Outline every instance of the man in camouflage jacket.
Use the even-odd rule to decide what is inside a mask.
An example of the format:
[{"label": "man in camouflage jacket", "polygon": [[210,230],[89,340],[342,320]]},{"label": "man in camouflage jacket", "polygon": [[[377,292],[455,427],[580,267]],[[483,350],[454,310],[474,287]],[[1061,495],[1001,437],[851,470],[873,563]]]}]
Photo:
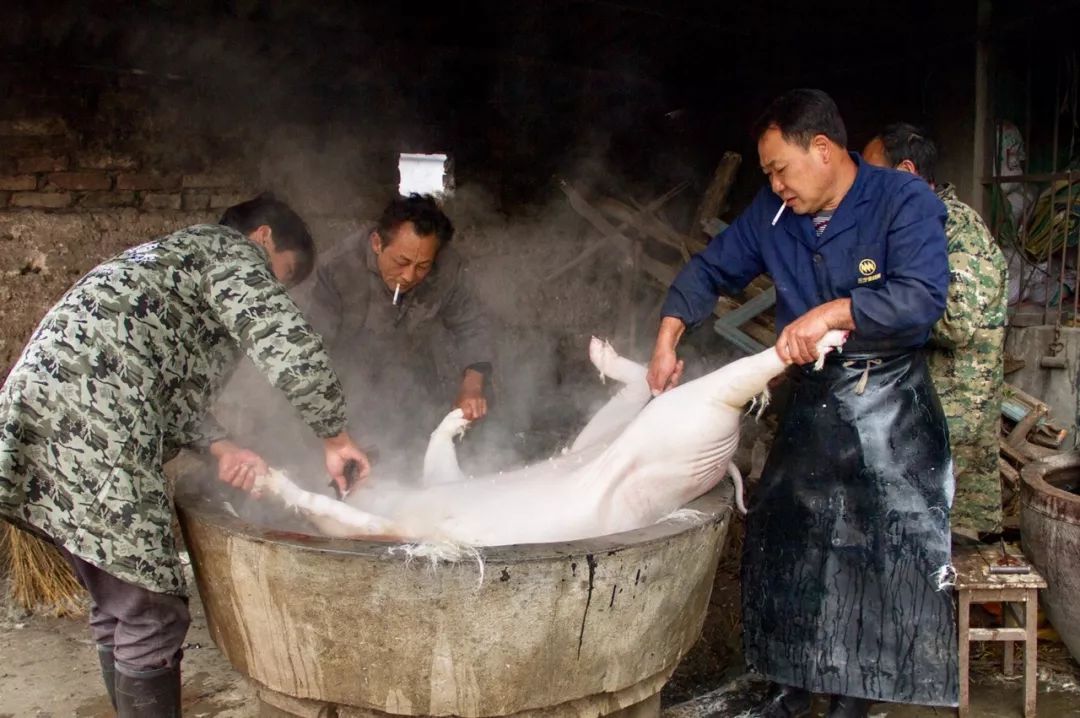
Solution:
[{"label": "man in camouflage jacket", "polygon": [[[1004,256],[983,220],[974,209],[959,200],[953,186],[946,184],[934,188],[947,210],[946,232],[951,276],[945,314],[932,331],[930,369],[948,421],[956,487],[951,515],[952,531],[970,537],[1002,530],[1001,486],[998,462],[1003,376],[1003,351],[1007,303],[1007,266]],[[931,139],[917,128],[903,123],[892,124],[866,146],[863,154],[868,162],[915,173],[932,183],[937,150]]]},{"label": "man in camouflage jacket", "polygon": [[179,657],[188,622],[184,581],[172,533],[171,500],[161,466],[183,446],[204,446],[218,458],[220,478],[249,490],[257,473],[267,469],[259,457],[232,444],[205,412],[243,352],[287,398],[324,443],[328,471],[341,483],[346,461],[356,460],[366,472],[367,460],[345,432],[345,408],[341,388],[319,338],[287,294],[285,285],[302,280],[314,263],[314,247],[303,221],[282,202],[267,194],[227,210],[220,225],[196,225],[126,251],[90,271],[69,290],[41,321],[0,391],[0,516],[49,537],[67,556],[92,597],[91,627],[100,652],[107,687],[121,715],[179,715]]}]

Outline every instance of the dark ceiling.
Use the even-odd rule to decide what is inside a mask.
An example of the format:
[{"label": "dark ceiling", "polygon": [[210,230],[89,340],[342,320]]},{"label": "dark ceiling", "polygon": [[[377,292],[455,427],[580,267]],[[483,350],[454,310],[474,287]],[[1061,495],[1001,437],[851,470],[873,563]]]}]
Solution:
[{"label": "dark ceiling", "polygon": [[[131,74],[191,86],[226,105],[305,121],[346,123],[357,117],[386,119],[388,141],[414,149],[418,143],[456,152],[460,166],[525,163],[551,173],[572,161],[596,155],[643,180],[675,174],[688,165],[701,176],[726,148],[753,152],[745,130],[767,100],[787,87],[818,86],[834,94],[858,143],[866,138],[869,128],[899,116],[933,123],[943,110],[967,112],[970,105],[955,89],[970,92],[976,32],[977,0],[876,2],[661,2],[654,0],[453,1],[436,8],[426,3],[277,0],[157,0],[153,2],[23,2],[7,8],[0,30],[0,69],[64,72],[74,67],[106,74]],[[1050,39],[1076,11],[1077,2],[994,2],[995,36],[1007,39],[1011,33]]]}]

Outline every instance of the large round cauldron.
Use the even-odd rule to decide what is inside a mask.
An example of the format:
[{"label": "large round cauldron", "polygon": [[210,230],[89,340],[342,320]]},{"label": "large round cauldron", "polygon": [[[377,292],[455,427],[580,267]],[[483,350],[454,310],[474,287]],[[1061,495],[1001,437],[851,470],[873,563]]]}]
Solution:
[{"label": "large round cauldron", "polygon": [[569,543],[484,548],[482,568],[472,559],[433,566],[425,559],[411,559],[387,543],[319,538],[271,531],[238,519],[216,502],[189,494],[178,499],[182,526],[213,638],[235,668],[254,681],[266,714],[316,716],[503,716],[521,714],[590,717],[620,713],[646,716],[658,714],[660,689],[700,633],[731,513],[730,489],[725,485],[690,504],[699,514],[626,533]]},{"label": "large round cauldron", "polygon": [[1021,500],[1021,532],[1024,551],[1046,580],[1048,586],[1040,595],[1050,621],[1076,659],[1080,660],[1080,591],[1080,494],[1080,454],[1071,452],[1053,456],[1026,465],[1022,471]]}]

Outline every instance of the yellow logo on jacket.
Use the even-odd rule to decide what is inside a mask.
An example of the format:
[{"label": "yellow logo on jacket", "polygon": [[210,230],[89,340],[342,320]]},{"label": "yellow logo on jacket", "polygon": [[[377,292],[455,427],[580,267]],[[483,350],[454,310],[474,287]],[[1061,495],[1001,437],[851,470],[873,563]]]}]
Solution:
[{"label": "yellow logo on jacket", "polygon": [[858,284],[865,284],[877,280],[881,278],[881,274],[877,272],[877,264],[872,258],[865,258],[859,261],[858,267],[859,271],[863,276],[858,279]]}]

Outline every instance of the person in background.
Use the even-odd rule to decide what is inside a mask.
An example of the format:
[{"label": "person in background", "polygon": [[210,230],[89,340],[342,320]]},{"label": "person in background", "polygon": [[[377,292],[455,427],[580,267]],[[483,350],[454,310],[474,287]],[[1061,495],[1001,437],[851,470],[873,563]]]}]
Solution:
[{"label": "person in background", "polygon": [[1007,265],[1004,255],[981,217],[973,208],[959,200],[953,184],[936,184],[934,173],[938,149],[927,133],[908,123],[892,123],[867,144],[862,155],[868,163],[912,173],[924,179],[944,203],[947,214],[945,229],[951,276],[945,314],[932,328],[929,361],[931,375],[947,418],[955,479],[955,493],[951,514],[952,532],[969,539],[1000,533],[1002,526],[1002,494],[999,467],[999,438],[1004,379],[1004,345],[1007,304]]},{"label": "person in background", "polygon": [[[379,416],[357,417],[357,421],[370,421],[365,433],[399,448],[411,439],[424,438],[450,406],[462,409],[466,419],[477,420],[486,416],[494,350],[491,324],[474,293],[465,260],[450,246],[454,233],[453,224],[432,196],[415,194],[391,199],[376,222],[368,223],[321,256],[310,284],[299,293],[298,301],[314,327],[322,334],[349,393],[364,397],[364,406],[380,406]],[[443,398],[437,377],[436,354],[456,360],[459,373],[455,393]],[[433,346],[445,337],[449,346]]]},{"label": "person in background", "polygon": [[57,544],[91,597],[90,623],[106,687],[119,717],[180,717],[181,649],[190,622],[185,583],[173,533],[171,497],[162,466],[183,447],[201,448],[216,458],[219,479],[248,491],[267,467],[260,456],[233,443],[206,410],[243,353],[287,398],[322,442],[326,469],[342,491],[349,489],[350,461],[366,476],[369,462],[347,432],[343,392],[320,339],[285,291],[304,278],[314,265],[314,243],[302,219],[284,203],[267,194],[227,209],[219,225],[195,225],[126,251],[90,270],[46,313],[0,390],[0,516]]},{"label": "person in background", "polygon": [[[920,178],[871,166],[846,149],[846,130],[835,103],[821,90],[798,89],[777,97],[755,125],[760,165],[769,183],[734,223],[687,263],[670,287],[647,376],[652,390],[659,393],[678,382],[681,369],[675,347],[685,330],[709,317],[720,293],[736,294],[761,272],[770,275],[777,290],[777,353],[790,367],[791,392],[771,450],[748,507],[742,565],[743,648],[749,667],[783,687],[761,714],[779,718],[810,715],[812,693],[831,694],[830,718],[865,717],[873,700],[955,706],[958,700],[957,627],[948,576],[950,557],[949,507],[951,494],[947,429],[921,349],[944,309],[948,280],[944,206]],[[822,371],[813,370],[817,343],[828,330],[851,332],[841,354],[827,356]]]}]

